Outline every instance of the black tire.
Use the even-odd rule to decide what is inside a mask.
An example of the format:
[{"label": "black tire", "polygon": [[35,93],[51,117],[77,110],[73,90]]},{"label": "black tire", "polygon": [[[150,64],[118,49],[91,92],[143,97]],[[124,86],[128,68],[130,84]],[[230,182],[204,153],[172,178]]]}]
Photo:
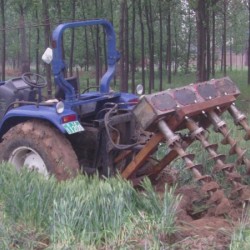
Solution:
[{"label": "black tire", "polygon": [[[59,180],[64,180],[76,176],[79,170],[79,165],[76,154],[75,154],[70,143],[63,134],[46,122],[37,120],[32,120],[17,125],[9,130],[4,136],[3,140],[0,144],[0,160],[3,161],[11,162],[15,154],[20,151],[27,159],[29,154],[34,154],[35,157],[29,159],[32,168],[36,168],[37,161],[32,162],[36,157],[41,158],[47,170],[48,174],[52,174]],[[22,165],[18,162],[20,166],[16,166],[18,169]],[[26,151],[22,152],[25,148]],[[29,149],[31,153],[28,153]]]}]

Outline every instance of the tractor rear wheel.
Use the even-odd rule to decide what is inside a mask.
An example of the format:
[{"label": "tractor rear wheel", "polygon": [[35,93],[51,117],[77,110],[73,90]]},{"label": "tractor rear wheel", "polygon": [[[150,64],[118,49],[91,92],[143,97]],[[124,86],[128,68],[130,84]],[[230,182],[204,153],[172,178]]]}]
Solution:
[{"label": "tractor rear wheel", "polygon": [[25,166],[32,170],[35,170],[45,176],[52,174],[59,180],[63,180],[72,177],[76,176],[79,170],[79,165],[76,154],[75,154],[69,141],[56,129],[45,122],[36,120],[32,120],[17,125],[9,130],[4,136],[3,140],[0,144],[0,160],[8,162],[14,165],[18,170]]}]

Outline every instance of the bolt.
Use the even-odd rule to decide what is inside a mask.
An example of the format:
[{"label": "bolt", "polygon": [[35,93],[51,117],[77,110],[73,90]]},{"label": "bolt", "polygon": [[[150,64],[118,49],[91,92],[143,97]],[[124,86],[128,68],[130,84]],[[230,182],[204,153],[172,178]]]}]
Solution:
[{"label": "bolt", "polygon": [[221,111],[221,110],[219,106],[217,106],[216,108],[220,113]]},{"label": "bolt", "polygon": [[203,109],[202,111],[202,114],[206,117],[207,117],[206,113]]}]

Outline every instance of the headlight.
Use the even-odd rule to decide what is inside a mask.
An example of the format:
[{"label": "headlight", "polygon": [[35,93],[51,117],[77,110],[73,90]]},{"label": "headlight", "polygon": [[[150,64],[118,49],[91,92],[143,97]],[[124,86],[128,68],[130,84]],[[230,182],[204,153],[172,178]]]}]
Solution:
[{"label": "headlight", "polygon": [[57,103],[56,106],[56,112],[59,114],[63,113],[64,109],[64,103],[61,101]]}]

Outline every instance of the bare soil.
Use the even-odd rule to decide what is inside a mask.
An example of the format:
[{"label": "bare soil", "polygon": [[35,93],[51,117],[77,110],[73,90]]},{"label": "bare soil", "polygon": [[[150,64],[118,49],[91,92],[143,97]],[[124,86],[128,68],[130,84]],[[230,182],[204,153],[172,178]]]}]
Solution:
[{"label": "bare soil", "polygon": [[[218,216],[210,212],[210,207],[206,207],[206,204],[204,200],[204,197],[200,196],[200,192],[198,192],[197,187],[187,186],[177,190],[182,195],[182,199],[179,207],[179,211],[177,215],[177,225],[179,229],[178,234],[178,238],[180,239],[179,244],[181,243],[181,249],[219,249],[217,250],[227,249],[230,243],[232,234],[234,230],[238,223],[238,218],[241,218],[242,209],[235,207],[232,203],[230,211],[226,214]],[[194,202],[201,202],[196,206],[197,211],[196,212]]]},{"label": "bare soil", "polygon": [[[165,239],[173,245],[173,249],[208,250],[221,250],[228,249],[231,241],[232,234],[239,225],[239,220],[242,216],[243,211],[242,207],[242,203],[236,200],[228,200],[229,208],[227,203],[227,210],[224,214],[222,209],[220,215],[215,215],[216,208],[218,209],[217,204],[210,204],[208,195],[198,186],[192,185],[187,185],[177,189],[176,193],[181,195],[182,198],[178,208],[177,219],[176,223],[178,230],[176,234],[170,239]],[[166,182],[171,185],[175,181],[175,177],[168,175],[162,181],[157,184],[156,189],[160,192],[165,191],[161,188],[165,185],[161,182]]]}]

